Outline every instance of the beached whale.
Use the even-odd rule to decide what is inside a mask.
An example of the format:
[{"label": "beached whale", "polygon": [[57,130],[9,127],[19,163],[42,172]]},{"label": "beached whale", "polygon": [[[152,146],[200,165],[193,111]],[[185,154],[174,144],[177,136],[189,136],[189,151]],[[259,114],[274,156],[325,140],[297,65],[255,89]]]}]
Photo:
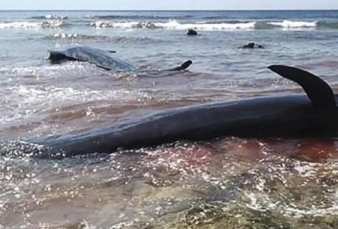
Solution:
[{"label": "beached whale", "polygon": [[338,110],[337,105],[338,95],[334,95],[332,90],[328,84],[318,77],[308,72],[292,67],[277,65],[273,65],[268,68],[288,79],[297,82],[305,91],[307,95],[300,94],[260,97],[236,101],[212,103],[168,109],[141,117],[134,118],[111,126],[79,134],[52,137],[34,142],[40,144],[50,149],[39,155],[43,157],[56,156],[71,156],[92,153],[111,153],[119,149],[128,149],[141,147],[154,146],[179,140],[190,140],[195,141],[211,139],[224,136],[255,137],[293,137],[316,136],[336,136],[338,129]]},{"label": "beached whale", "polygon": [[[59,63],[65,61],[82,61],[90,63],[104,69],[113,71],[118,72],[132,72],[138,69],[129,63],[112,56],[111,53],[115,53],[115,51],[110,51],[89,47],[82,46],[78,46],[67,49],[63,51],[49,51],[49,60],[53,63]],[[181,65],[173,68],[162,70],[163,71],[178,71],[187,69],[192,63],[192,61],[188,60]]]}]

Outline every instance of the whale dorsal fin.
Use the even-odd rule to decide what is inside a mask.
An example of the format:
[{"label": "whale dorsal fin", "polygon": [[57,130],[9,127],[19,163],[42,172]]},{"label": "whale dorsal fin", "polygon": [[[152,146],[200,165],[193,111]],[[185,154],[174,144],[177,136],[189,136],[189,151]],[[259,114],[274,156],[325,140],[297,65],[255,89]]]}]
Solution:
[{"label": "whale dorsal fin", "polygon": [[299,84],[304,90],[311,101],[314,107],[322,109],[329,109],[336,108],[335,97],[334,99],[334,94],[330,86],[323,80],[317,76],[309,72],[294,67],[279,65],[272,65],[267,67],[274,72],[282,76],[283,77],[293,81]]}]

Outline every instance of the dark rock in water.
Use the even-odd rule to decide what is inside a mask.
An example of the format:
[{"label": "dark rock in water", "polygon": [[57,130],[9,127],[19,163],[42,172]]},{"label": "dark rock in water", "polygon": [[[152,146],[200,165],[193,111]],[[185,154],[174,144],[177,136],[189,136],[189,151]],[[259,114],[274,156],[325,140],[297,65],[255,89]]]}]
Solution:
[{"label": "dark rock in water", "polygon": [[256,43],[249,43],[243,46],[242,47],[242,48],[246,48],[253,49],[255,44]]},{"label": "dark rock in water", "polygon": [[247,49],[256,49],[254,48],[262,49],[265,47],[262,45],[257,44],[253,42],[251,42],[247,44],[240,47],[240,48]]},{"label": "dark rock in water", "polygon": [[189,29],[187,33],[188,36],[197,36],[198,35],[197,31],[196,31],[193,29]]}]

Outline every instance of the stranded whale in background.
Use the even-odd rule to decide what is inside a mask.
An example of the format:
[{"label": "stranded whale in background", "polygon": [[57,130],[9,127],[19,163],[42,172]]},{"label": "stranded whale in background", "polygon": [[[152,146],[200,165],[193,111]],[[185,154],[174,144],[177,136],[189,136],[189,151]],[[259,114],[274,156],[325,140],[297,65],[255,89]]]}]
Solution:
[{"label": "stranded whale in background", "polygon": [[43,139],[33,142],[44,146],[49,150],[39,152],[38,157],[64,157],[92,153],[111,153],[119,149],[127,149],[152,146],[182,140],[190,140],[195,141],[211,139],[224,136],[255,137],[293,137],[316,136],[336,136],[338,128],[338,110],[337,106],[338,96],[333,94],[332,90],[328,84],[318,77],[308,72],[296,68],[279,65],[273,65],[268,68],[288,79],[297,82],[305,91],[307,95],[300,94],[260,97],[236,101],[212,103],[168,109],[141,117],[132,119],[110,126],[75,135],[68,135]]},{"label": "stranded whale in background", "polygon": [[[78,46],[67,49],[63,51],[49,51],[50,55],[49,56],[49,60],[53,63],[59,63],[65,61],[81,61],[88,62],[97,66],[104,69],[113,71],[118,72],[130,72],[137,71],[137,68],[128,63],[117,58],[112,56],[111,53],[115,53],[115,51],[108,51],[100,49],[82,46]],[[192,63],[192,61],[188,60],[181,65],[174,68],[162,70],[163,71],[178,71],[187,69]]]}]

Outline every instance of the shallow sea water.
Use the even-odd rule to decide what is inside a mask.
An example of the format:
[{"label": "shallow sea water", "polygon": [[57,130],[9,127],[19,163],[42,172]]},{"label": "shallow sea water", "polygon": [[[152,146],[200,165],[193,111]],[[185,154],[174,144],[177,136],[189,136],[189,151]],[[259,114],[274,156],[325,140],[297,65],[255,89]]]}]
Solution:
[{"label": "shallow sea water", "polygon": [[[170,12],[10,12],[1,11],[0,16],[0,134],[2,140],[27,140],[41,137],[81,132],[166,108],[218,101],[228,101],[267,95],[302,93],[297,85],[279,77],[265,67],[274,64],[285,64],[301,67],[323,77],[338,92],[337,28],[338,22],[337,11],[258,11]],[[0,155],[0,228],[338,228],[338,186],[337,139],[247,139],[228,137],[204,142],[191,142],[181,141],[155,147],[102,155],[94,154],[60,160],[37,160],[22,154],[22,146],[14,146],[13,155]],[[189,58],[195,63],[187,71],[158,77],[144,75],[108,72],[86,63],[71,62],[55,65],[49,64],[47,50],[59,50],[77,45],[85,45],[117,51],[116,56],[133,64],[143,70],[172,68]],[[237,48],[249,42],[254,42],[264,45],[266,49],[246,50]],[[196,28],[201,35],[196,37],[186,37],[186,28]]]}]

